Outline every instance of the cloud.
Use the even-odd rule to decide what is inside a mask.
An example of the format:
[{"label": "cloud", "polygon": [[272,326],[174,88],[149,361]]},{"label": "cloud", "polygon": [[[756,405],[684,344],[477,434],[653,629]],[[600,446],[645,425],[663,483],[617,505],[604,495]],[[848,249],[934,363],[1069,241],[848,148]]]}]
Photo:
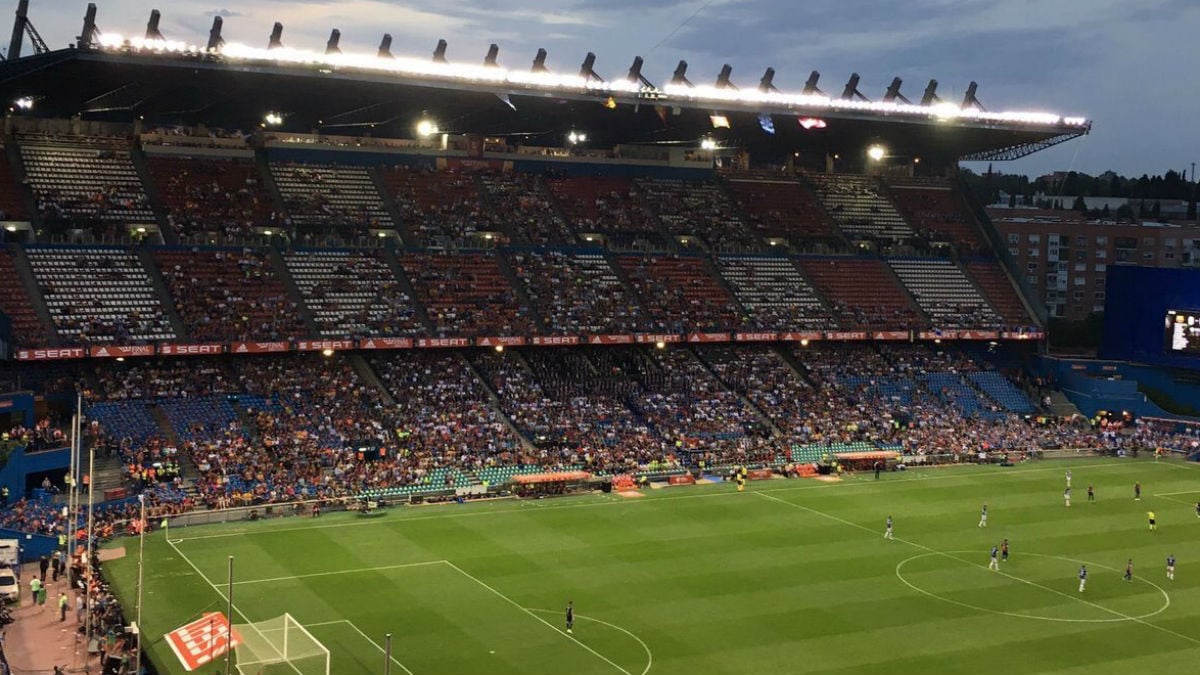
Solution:
[{"label": "cloud", "polygon": [[224,18],[232,18],[245,16],[245,14],[227,9],[222,9],[210,10],[204,14],[206,17],[217,16]]}]

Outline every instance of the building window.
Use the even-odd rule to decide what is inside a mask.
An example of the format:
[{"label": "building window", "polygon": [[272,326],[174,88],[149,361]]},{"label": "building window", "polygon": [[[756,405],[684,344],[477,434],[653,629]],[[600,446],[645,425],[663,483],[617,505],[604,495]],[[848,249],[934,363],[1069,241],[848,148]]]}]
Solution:
[{"label": "building window", "polygon": [[1107,246],[1108,242],[1108,236],[1099,236],[1095,238],[1096,246],[1101,247]]},{"label": "building window", "polygon": [[1107,251],[1103,249],[1096,250],[1096,259],[1102,260],[1107,258]]},{"label": "building window", "polygon": [[1020,233],[1010,233],[1006,236],[1008,236],[1008,243],[1013,244],[1020,244]]},{"label": "building window", "polygon": [[1039,249],[1035,248],[1028,248],[1027,251],[1027,257],[1032,258],[1038,258],[1040,254]]},{"label": "building window", "polygon": [[1143,260],[1149,261],[1153,261],[1157,255],[1152,251],[1147,251],[1143,253]]},{"label": "building window", "polygon": [[1073,291],[1072,296],[1072,300],[1076,303],[1080,303],[1083,299],[1083,295],[1084,295],[1083,291],[1077,291]]},{"label": "building window", "polygon": [[1107,264],[1096,264],[1093,271],[1102,273],[1106,272]]},{"label": "building window", "polygon": [[1105,291],[1101,290],[1102,291],[1097,291],[1093,293],[1094,300],[1104,300],[1106,296]]},{"label": "building window", "polygon": [[1020,257],[1020,252],[1019,248],[1014,247],[1010,247],[1008,250],[1010,255],[1014,258]]},{"label": "building window", "polygon": [[1076,276],[1073,281],[1074,286],[1084,286],[1086,283],[1086,277]]},{"label": "building window", "polygon": [[1028,237],[1028,242],[1031,244],[1040,244],[1040,234],[1029,234]]},{"label": "building window", "polygon": [[1081,236],[1077,236],[1075,239],[1075,246],[1081,248],[1087,248],[1089,242],[1087,237]]},{"label": "building window", "polygon": [[1036,262],[1028,262],[1027,265],[1027,271],[1036,273],[1039,269],[1040,265]]},{"label": "building window", "polygon": [[1084,262],[1088,259],[1087,252],[1085,251],[1076,251],[1074,255],[1074,260]]},{"label": "building window", "polygon": [[1038,276],[1034,275],[1027,275],[1026,278],[1027,284],[1032,287],[1037,287],[1039,284]]},{"label": "building window", "polygon": [[1092,309],[1093,313],[1103,313],[1105,310],[1105,304],[1095,304]]},{"label": "building window", "polygon": [[1076,263],[1074,267],[1074,271],[1078,272],[1082,272],[1086,271],[1087,267],[1086,263]]}]

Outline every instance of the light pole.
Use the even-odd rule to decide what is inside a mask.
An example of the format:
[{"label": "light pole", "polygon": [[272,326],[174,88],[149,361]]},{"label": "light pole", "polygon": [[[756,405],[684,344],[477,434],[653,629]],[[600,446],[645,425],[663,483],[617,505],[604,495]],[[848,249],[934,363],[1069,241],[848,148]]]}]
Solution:
[{"label": "light pole", "polygon": [[137,631],[136,636],[137,644],[135,656],[135,664],[134,675],[141,675],[142,644],[141,638],[143,629],[142,622],[144,567],[144,546],[145,532],[147,525],[146,514],[145,493],[137,495],[140,505],[140,517],[138,570],[136,616]]}]

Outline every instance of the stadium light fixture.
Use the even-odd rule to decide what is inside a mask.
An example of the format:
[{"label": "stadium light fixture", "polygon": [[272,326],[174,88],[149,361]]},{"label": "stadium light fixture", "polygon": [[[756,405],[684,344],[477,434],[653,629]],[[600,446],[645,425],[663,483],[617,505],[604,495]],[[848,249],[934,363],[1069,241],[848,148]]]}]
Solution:
[{"label": "stadium light fixture", "polygon": [[215,16],[211,27],[206,50],[210,52],[215,52],[221,49],[225,42],[222,36],[223,20],[222,16]]},{"label": "stadium light fixture", "polygon": [[800,346],[805,347],[809,346],[809,342],[810,343],[809,339],[805,338],[800,341]]},{"label": "stadium light fixture", "polygon": [[655,347],[660,350],[662,350],[666,348],[666,342],[660,340],[655,343]]},{"label": "stadium light fixture", "polygon": [[340,43],[341,34],[339,29],[335,28],[331,32],[330,36],[327,42],[325,53],[327,55],[341,54]]},{"label": "stadium light fixture", "polygon": [[484,60],[484,67],[499,67],[498,58],[499,48],[497,44],[491,43]]},{"label": "stadium light fixture", "polygon": [[497,353],[503,353],[505,348],[503,344],[496,344],[494,348]]},{"label": "stadium light fixture", "polygon": [[139,234],[143,234],[147,232],[145,227],[137,227],[135,231]]},{"label": "stadium light fixture", "polygon": [[34,107],[35,101],[32,97],[27,96],[18,98],[13,102],[17,109],[28,111]]},{"label": "stadium light fixture", "polygon": [[709,137],[701,140],[700,145],[700,149],[707,151],[715,151],[718,147],[716,140]]},{"label": "stadium light fixture", "polygon": [[386,238],[388,235],[388,233],[384,231],[381,231],[377,233],[377,237],[383,239],[381,238]]},{"label": "stadium light fixture", "polygon": [[575,145],[586,142],[589,138],[585,132],[580,132],[572,130],[567,134],[567,139],[570,144]]},{"label": "stadium light fixture", "polygon": [[9,225],[5,228],[8,232],[12,233],[17,231],[17,227],[14,225]]},{"label": "stadium light fixture", "polygon": [[329,357],[333,356],[334,352],[331,348],[327,348],[322,351],[322,355],[328,358]]},{"label": "stadium light fixture", "polygon": [[283,26],[281,22],[276,22],[273,26],[272,32],[269,37],[268,50],[274,50],[283,48],[282,38]]},{"label": "stadium light fixture", "polygon": [[271,127],[276,127],[282,125],[284,118],[282,114],[277,112],[272,111],[265,114],[264,119],[264,125]]},{"label": "stadium light fixture", "polygon": [[439,128],[436,122],[428,118],[423,118],[416,124],[416,130],[419,136],[424,137],[429,137],[439,133]]},{"label": "stadium light fixture", "polygon": [[391,52],[392,36],[385,33],[382,38],[377,53],[377,58],[388,59],[395,59]]},{"label": "stadium light fixture", "polygon": [[886,156],[886,148],[879,144],[873,144],[867,148],[867,156],[872,160],[877,162],[883,160]]}]

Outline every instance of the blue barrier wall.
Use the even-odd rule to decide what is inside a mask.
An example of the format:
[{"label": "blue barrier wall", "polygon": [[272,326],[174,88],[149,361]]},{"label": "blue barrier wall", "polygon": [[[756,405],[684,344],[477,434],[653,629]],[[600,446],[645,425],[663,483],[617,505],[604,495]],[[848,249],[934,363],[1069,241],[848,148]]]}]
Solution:
[{"label": "blue barrier wall", "polygon": [[1105,360],[1071,359],[1045,357],[1042,361],[1043,374],[1052,378],[1081,412],[1090,417],[1100,410],[1130,411],[1137,415],[1184,419],[1195,419],[1168,413],[1137,390],[1139,384],[1163,390],[1179,402],[1195,405],[1194,401],[1200,403],[1200,387],[1184,382],[1176,382],[1169,370],[1147,366]]},{"label": "blue barrier wall", "polygon": [[0,486],[8,487],[10,494],[10,500],[14,501],[25,495],[26,478],[27,474],[59,470],[64,477],[70,466],[70,448],[29,453],[23,448],[18,448],[11,453],[8,461],[0,471]]},{"label": "blue barrier wall", "polygon": [[0,539],[15,539],[20,541],[21,551],[21,563],[37,561],[43,555],[49,556],[57,547],[57,538],[49,536],[28,533],[4,528],[0,528]]},{"label": "blue barrier wall", "polygon": [[1200,358],[1173,355],[1164,350],[1164,319],[1168,310],[1200,310],[1200,270],[1165,269],[1121,265],[1108,267],[1102,345],[1099,355],[1104,358],[1191,369],[1200,369]]}]

